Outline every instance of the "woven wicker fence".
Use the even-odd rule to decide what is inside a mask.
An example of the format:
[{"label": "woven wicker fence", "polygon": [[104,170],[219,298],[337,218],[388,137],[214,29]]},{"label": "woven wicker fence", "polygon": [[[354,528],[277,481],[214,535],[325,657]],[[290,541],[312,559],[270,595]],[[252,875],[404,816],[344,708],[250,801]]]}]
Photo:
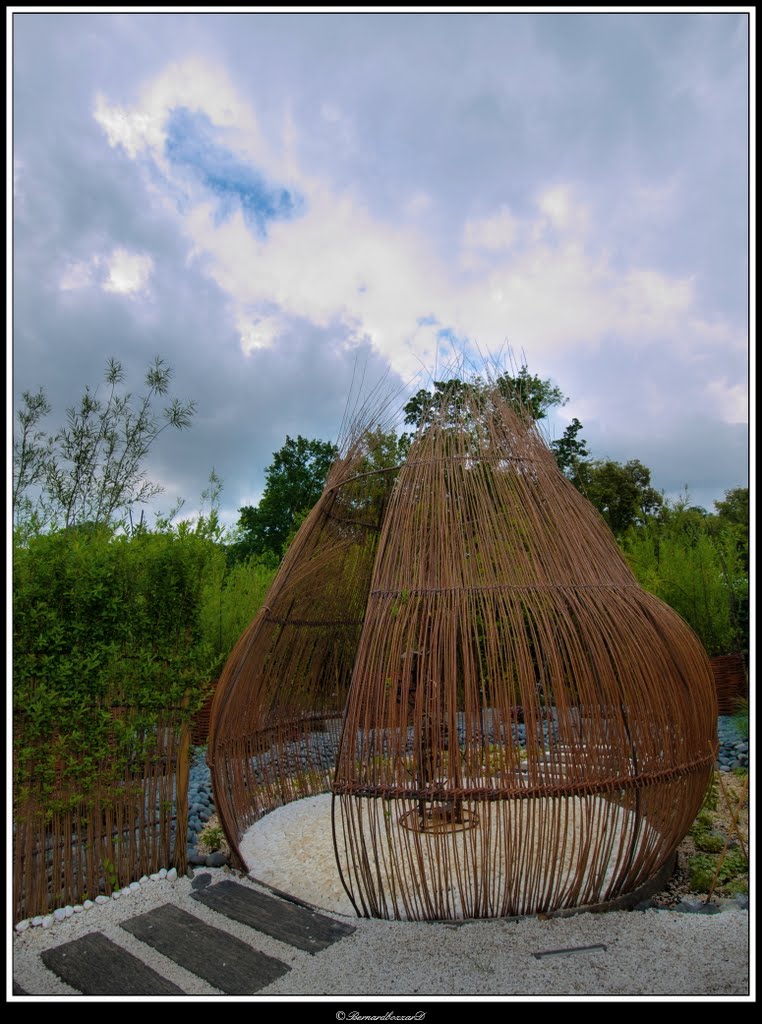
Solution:
[{"label": "woven wicker fence", "polygon": [[[43,792],[40,779],[30,778],[16,788],[14,807],[13,896],[15,920],[52,912],[55,908],[76,904],[102,893],[108,894],[146,874],[174,865],[180,873],[186,871],[189,759],[189,729],[177,712],[164,712],[148,737],[142,735],[138,753],[117,781],[91,787],[84,795],[73,791],[62,768],[51,796],[49,787]],[[114,721],[129,728],[132,708],[113,709]],[[101,764],[100,773],[105,780],[113,775],[112,764]],[[23,732],[23,722],[18,715],[14,724],[18,735]]]}]

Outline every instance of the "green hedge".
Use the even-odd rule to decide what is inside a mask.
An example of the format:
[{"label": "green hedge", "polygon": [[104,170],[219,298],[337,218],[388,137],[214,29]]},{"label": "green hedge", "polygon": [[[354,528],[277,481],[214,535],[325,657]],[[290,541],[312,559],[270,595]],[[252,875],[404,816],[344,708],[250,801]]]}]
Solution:
[{"label": "green hedge", "polygon": [[80,527],[35,537],[14,552],[13,600],[14,760],[17,799],[23,802],[27,786],[33,785],[39,799],[55,801],[64,791],[72,805],[94,785],[121,779],[129,763],[142,764],[155,746],[156,725],[162,712],[189,716],[204,702],[217,655],[201,625],[205,584],[224,561],[224,552],[208,538],[186,531],[114,536],[109,529]]}]

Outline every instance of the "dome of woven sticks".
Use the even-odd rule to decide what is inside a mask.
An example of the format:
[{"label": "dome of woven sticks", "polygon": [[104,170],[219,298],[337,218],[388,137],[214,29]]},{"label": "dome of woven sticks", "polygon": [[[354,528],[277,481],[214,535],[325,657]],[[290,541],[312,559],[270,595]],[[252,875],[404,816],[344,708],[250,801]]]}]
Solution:
[{"label": "dome of woven sticks", "polygon": [[384,519],[349,693],[333,788],[335,844],[343,882],[359,914],[387,918],[448,919],[529,914],[606,903],[652,879],[671,856],[698,812],[712,771],[716,747],[716,705],[711,669],[700,642],[675,612],[639,587],[597,511],[564,479],[543,440],[493,391],[477,388],[461,410],[444,409],[416,439],[397,477]]},{"label": "dome of woven sticks", "polygon": [[226,664],[216,690],[211,715],[208,753],[217,810],[237,867],[247,869],[238,844],[248,828],[264,814],[291,801],[330,789],[343,713],[365,609],[384,505],[396,471],[382,467],[383,433],[359,429],[329,473],[324,492],[295,537],[268,592],[263,607],[238,642]]}]

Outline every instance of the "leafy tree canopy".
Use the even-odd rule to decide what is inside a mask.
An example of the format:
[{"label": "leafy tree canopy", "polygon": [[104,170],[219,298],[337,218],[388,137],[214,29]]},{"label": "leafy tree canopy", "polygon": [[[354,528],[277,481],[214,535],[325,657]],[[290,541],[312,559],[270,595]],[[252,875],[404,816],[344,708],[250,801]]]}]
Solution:
[{"label": "leafy tree canopy", "polygon": [[[498,377],[495,383],[503,396],[519,414],[533,422],[544,418],[551,407],[564,405],[568,400],[561,390],[548,379],[543,380],[538,376],[530,373],[527,366],[523,365],[515,375],[506,373]],[[455,378],[444,381],[435,381],[431,391],[424,389],[419,390],[404,407],[405,423],[417,428],[428,425],[444,401],[451,419],[456,420],[464,405],[487,386],[479,377],[472,381],[465,381]]]},{"label": "leafy tree canopy", "polygon": [[[87,387],[78,405],[68,408],[65,425],[52,435],[41,426],[51,407],[42,388],[36,393],[24,392],[17,416],[20,429],[14,441],[12,502],[15,525],[28,532],[49,527],[69,527],[80,523],[112,524],[135,504],[146,503],[163,489],[146,479],[145,460],[160,434],[168,427],[183,429],[190,425],[196,402],[167,398],[173,371],[158,356],[145,373],[145,393],[136,397],[121,390],[126,376],[121,362],[110,357],[104,377],[107,391],[104,397]],[[164,399],[169,403],[159,413],[155,408],[155,401]]]},{"label": "leafy tree canopy", "polygon": [[575,417],[565,430],[561,438],[552,442],[550,446],[554,454],[559,467],[566,477],[575,482],[577,478],[578,465],[589,457],[586,440],[577,436],[583,428],[581,422]]},{"label": "leafy tree canopy", "polygon": [[650,470],[638,460],[630,460],[625,465],[612,460],[594,460],[577,463],[574,482],[578,488],[598,510],[614,534],[620,535],[631,526],[645,524],[650,516],[655,515],[663,507],[663,496],[650,485]]},{"label": "leafy tree canopy", "polygon": [[296,522],[314,505],[322,492],[328,471],[338,455],[338,448],[330,442],[306,439],[300,435],[295,439],[288,436],[282,448],[274,453],[272,462],[266,471],[266,483],[262,498],[257,506],[245,506],[239,509],[238,527],[240,532],[240,539],[231,552],[236,560],[255,554],[270,554],[280,560]]}]

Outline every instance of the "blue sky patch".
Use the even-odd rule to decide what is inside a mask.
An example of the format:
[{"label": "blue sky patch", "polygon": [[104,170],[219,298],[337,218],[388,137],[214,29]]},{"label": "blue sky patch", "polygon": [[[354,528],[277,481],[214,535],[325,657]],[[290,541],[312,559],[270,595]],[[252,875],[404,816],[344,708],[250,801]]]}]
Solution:
[{"label": "blue sky patch", "polygon": [[240,205],[246,221],[265,237],[268,222],[275,220],[287,220],[301,213],[305,204],[302,197],[286,188],[268,183],[257,169],[217,142],[215,126],[206,114],[181,107],[173,110],[168,121],[165,155],[172,164],[187,170],[218,198],[217,222],[225,221]]}]

